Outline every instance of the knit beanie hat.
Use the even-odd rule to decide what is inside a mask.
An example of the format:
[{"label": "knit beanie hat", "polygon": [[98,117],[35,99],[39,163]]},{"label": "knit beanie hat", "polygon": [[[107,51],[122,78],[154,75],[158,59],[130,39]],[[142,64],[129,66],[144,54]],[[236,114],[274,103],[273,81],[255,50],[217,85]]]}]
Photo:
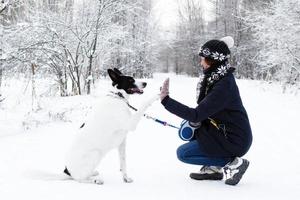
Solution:
[{"label": "knit beanie hat", "polygon": [[218,40],[214,39],[215,40],[210,40],[200,47],[199,52],[199,56],[207,58],[209,58],[218,62],[222,63],[226,61],[230,58],[230,51],[229,49],[234,46],[234,41],[232,37],[231,36],[227,36]]}]

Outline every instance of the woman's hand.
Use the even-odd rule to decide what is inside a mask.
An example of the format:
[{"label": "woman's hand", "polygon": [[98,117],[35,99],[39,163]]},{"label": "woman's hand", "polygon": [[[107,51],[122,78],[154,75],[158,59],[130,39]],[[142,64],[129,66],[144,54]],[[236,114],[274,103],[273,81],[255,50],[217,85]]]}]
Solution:
[{"label": "woman's hand", "polygon": [[162,87],[160,89],[160,100],[162,101],[165,97],[169,95],[169,78],[167,78],[164,82]]}]

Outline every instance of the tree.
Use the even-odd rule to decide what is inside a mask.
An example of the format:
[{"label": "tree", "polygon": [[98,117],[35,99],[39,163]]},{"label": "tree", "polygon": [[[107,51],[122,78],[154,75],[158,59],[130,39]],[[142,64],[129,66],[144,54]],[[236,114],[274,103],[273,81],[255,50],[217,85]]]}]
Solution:
[{"label": "tree", "polygon": [[112,26],[111,25],[112,19],[123,11],[125,7],[123,3],[126,1],[120,0],[98,0],[98,4],[96,13],[98,14],[91,21],[91,28],[87,34],[88,38],[84,48],[88,59],[88,63],[86,79],[87,94],[90,94],[91,90],[91,83],[93,79],[92,74],[93,69],[92,68],[94,60],[94,59],[97,55],[98,54],[97,49],[100,42],[98,42],[100,36],[104,36],[102,35],[107,31],[111,31]]},{"label": "tree", "polygon": [[258,13],[256,10],[251,11],[245,19],[246,19],[248,25],[254,33],[254,39],[259,45],[258,53],[255,60],[257,64],[260,68],[259,72],[262,76],[263,79],[270,80],[281,80],[288,84],[294,84],[299,81],[300,67],[299,69],[300,48],[299,31],[300,33],[299,16],[300,2],[291,0],[284,1],[276,0],[268,4],[263,11]]},{"label": "tree", "polygon": [[128,9],[124,10],[121,15],[115,17],[114,22],[121,26],[124,32],[124,37],[120,37],[115,40],[112,40],[112,46],[115,46],[111,54],[111,62],[106,66],[109,67],[113,66],[118,68],[122,68],[125,73],[139,78],[147,77],[151,77],[153,72],[153,66],[156,60],[157,54],[154,47],[158,44],[153,40],[153,35],[156,35],[156,24],[151,20],[152,12],[152,6],[151,1],[143,0],[144,1],[132,0],[127,2]]},{"label": "tree", "polygon": [[[97,69],[94,64],[108,62],[107,57],[115,46],[109,47],[110,41],[116,38],[121,38],[124,33],[122,33],[121,27],[112,22],[112,19],[128,8],[125,0],[93,0],[83,1],[73,6],[73,0],[34,1],[30,4],[23,2],[22,7],[26,10],[28,15],[23,20],[19,19],[18,23],[11,23],[6,26],[7,33],[4,37],[4,54],[6,55],[5,66],[9,67],[14,65],[14,69],[19,70],[25,65],[30,68],[32,59],[38,67],[41,73],[44,71],[52,73],[56,75],[62,96],[82,94],[84,88],[88,94],[91,92],[91,83],[93,79],[93,74]],[[68,82],[72,82],[72,92],[68,88]],[[96,66],[99,68],[104,66]],[[81,84],[84,83],[85,87]]]},{"label": "tree", "polygon": [[[201,3],[199,1],[191,0],[185,0],[180,4],[178,12],[179,12],[179,21],[176,32],[176,38],[173,44],[174,52],[176,52],[175,59],[175,65],[176,71],[183,71],[188,74],[194,76],[199,76],[199,62],[198,51],[201,44],[206,40],[205,31],[205,22],[203,16],[203,11]],[[181,70],[177,68],[182,68]]]}]

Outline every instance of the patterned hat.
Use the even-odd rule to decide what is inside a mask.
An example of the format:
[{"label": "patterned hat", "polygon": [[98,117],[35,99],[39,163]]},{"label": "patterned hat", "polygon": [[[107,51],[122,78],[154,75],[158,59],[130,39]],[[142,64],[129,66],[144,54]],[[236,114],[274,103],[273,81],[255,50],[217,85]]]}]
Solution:
[{"label": "patterned hat", "polygon": [[231,36],[227,36],[227,37],[222,38],[219,40],[211,40],[205,43],[199,50],[199,56],[209,58],[216,61],[221,62],[227,61],[230,57],[230,52],[229,48],[233,47],[234,43],[234,41],[232,37]]}]

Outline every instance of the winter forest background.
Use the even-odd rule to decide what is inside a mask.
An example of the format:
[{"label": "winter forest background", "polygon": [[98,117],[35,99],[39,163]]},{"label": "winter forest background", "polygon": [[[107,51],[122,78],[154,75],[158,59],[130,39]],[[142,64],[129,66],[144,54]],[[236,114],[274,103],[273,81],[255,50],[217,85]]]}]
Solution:
[{"label": "winter forest background", "polygon": [[[0,89],[5,80],[14,77],[25,77],[33,82],[36,77],[46,77],[53,81],[49,85],[49,89],[56,90],[55,94],[63,96],[86,94],[90,94],[94,81],[106,75],[106,69],[113,67],[122,68],[126,73],[138,78],[152,77],[153,72],[172,72],[194,76],[199,76],[199,66],[197,52],[200,46],[207,40],[230,35],[234,37],[236,45],[232,51],[233,57],[231,61],[233,65],[237,67],[237,77],[282,82],[284,86],[292,84],[299,85],[300,75],[300,3],[296,0],[278,0],[256,1],[234,0],[178,0],[178,19],[175,27],[167,31],[161,28],[153,10],[156,3],[146,0],[6,0],[0,0],[0,7]],[[209,14],[209,20],[204,16],[205,4],[210,6]]]},{"label": "winter forest background", "polygon": [[[0,0],[0,198],[7,200],[23,199],[38,200],[54,200],[99,198],[104,199],[147,199],[151,200],[170,199],[175,200],[190,199],[256,199],[299,199],[300,189],[299,130],[300,92],[300,0],[265,0],[261,1],[247,0]],[[235,75],[242,99],[250,120],[254,139],[251,149],[245,156],[252,163],[239,185],[233,188],[226,185],[222,181],[214,182],[193,181],[188,177],[189,173],[198,171],[200,166],[188,165],[179,161],[176,156],[176,148],[184,142],[178,138],[176,129],[163,126],[145,118],[141,120],[136,130],[127,136],[128,170],[135,182],[128,184],[123,183],[120,177],[117,151],[110,152],[97,169],[105,180],[105,185],[99,186],[57,180],[65,165],[64,155],[80,127],[97,102],[111,91],[111,82],[105,73],[108,68],[119,68],[126,74],[131,75],[148,83],[143,95],[135,95],[130,98],[131,105],[138,107],[150,96],[157,93],[164,79],[170,76],[170,96],[188,106],[195,105],[196,86],[202,75],[197,54],[200,46],[208,40],[224,37],[228,35],[234,37],[235,45],[232,49],[231,64],[236,68]],[[166,111],[158,100],[147,110],[147,114],[177,126],[181,123],[182,119]],[[282,170],[283,160],[292,162],[287,170]]]}]

